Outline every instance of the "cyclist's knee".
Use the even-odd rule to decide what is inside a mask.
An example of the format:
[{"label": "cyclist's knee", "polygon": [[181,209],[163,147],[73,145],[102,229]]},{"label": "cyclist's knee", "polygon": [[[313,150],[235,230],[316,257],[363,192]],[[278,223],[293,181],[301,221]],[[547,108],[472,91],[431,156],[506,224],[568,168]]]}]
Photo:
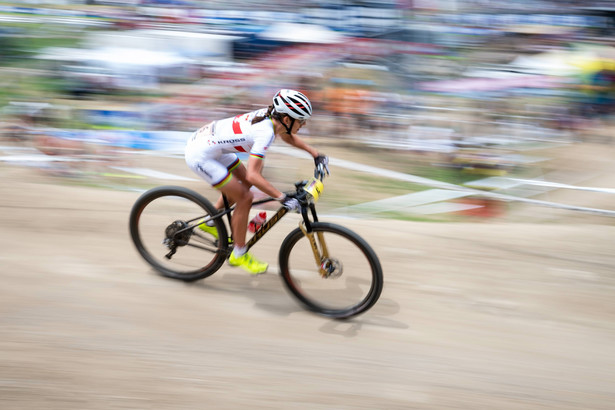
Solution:
[{"label": "cyclist's knee", "polygon": [[254,197],[252,191],[246,189],[242,194],[238,200],[237,203],[238,206],[251,206]]}]

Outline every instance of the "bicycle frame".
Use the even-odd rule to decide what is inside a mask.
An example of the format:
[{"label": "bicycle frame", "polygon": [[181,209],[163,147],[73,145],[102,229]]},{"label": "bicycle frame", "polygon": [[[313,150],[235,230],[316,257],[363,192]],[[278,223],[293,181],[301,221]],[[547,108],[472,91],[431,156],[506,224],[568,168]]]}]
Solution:
[{"label": "bicycle frame", "polygon": [[[322,255],[319,254],[317,244],[312,232],[311,222],[319,222],[314,203],[309,203],[307,207],[301,207],[302,223],[300,223],[300,228],[309,239],[312,247],[317,265],[320,265],[322,259],[328,257],[328,251],[322,233],[318,233],[318,237],[322,250]],[[278,222],[289,212],[285,207],[280,207],[275,214],[270,217],[254,234],[247,242],[246,246],[248,250],[253,246]],[[231,228],[231,236],[232,234],[232,218],[231,214],[235,207],[230,205],[227,198],[223,195],[223,201],[226,208],[217,214],[212,216],[211,219],[215,219],[227,216],[228,223]],[[269,202],[274,201],[273,197],[252,203],[252,206],[258,205]],[[308,213],[308,207],[311,212],[312,220],[310,220]]]},{"label": "bicycle frame", "polygon": [[[305,206],[301,206],[301,210],[302,222],[300,222],[299,227],[309,240],[313,253],[316,264],[319,268],[320,274],[325,277],[328,273],[322,262],[329,257],[328,250],[322,232],[317,232],[318,242],[314,236],[311,224],[318,221],[317,215],[314,202],[308,202]],[[276,213],[263,224],[246,243],[247,251],[253,246],[278,222],[288,213],[288,210],[283,206],[278,209]],[[218,213],[207,218],[202,216],[188,221],[190,223],[196,221],[200,224],[204,221],[213,220],[227,216],[228,223],[232,236],[232,218],[231,214],[236,206],[230,204],[227,198],[223,194],[223,201],[225,208]],[[274,198],[269,198],[253,202],[252,206],[274,201]],[[188,230],[193,229],[197,225],[189,225],[175,233],[176,235]],[[308,212],[308,207],[311,212],[312,219],[311,221]],[[295,185],[299,188],[302,182]],[[320,251],[317,244],[320,243]],[[228,251],[230,255],[231,247]]]},{"label": "bicycle frame", "polygon": [[[235,207],[234,205],[230,205],[227,198],[223,196],[225,208],[219,212],[208,217],[206,216],[200,216],[187,221],[189,225],[177,231],[174,235],[178,235],[182,233],[193,229],[200,224],[204,222],[222,218],[226,215],[228,220],[229,231],[232,236],[232,219],[231,214]],[[288,211],[285,207],[281,207],[276,213],[259,228],[246,244],[248,249],[251,247],[282,218]],[[269,202],[276,200],[272,198],[265,199],[255,202],[251,205],[257,205]],[[195,224],[191,224],[196,221],[199,221]]]},{"label": "bicycle frame", "polygon": [[[281,207],[277,212],[262,225],[246,243],[246,247],[248,250],[254,245],[275,225],[282,217],[288,213],[288,211],[285,207]],[[255,204],[262,203],[264,202],[258,202]],[[229,215],[229,223],[230,221],[230,213]]]},{"label": "bicycle frame", "polygon": [[[313,222],[318,222],[318,219],[314,203],[312,202],[305,206],[301,207],[302,222],[300,222],[299,227],[309,240],[313,253],[316,265],[319,267],[319,272],[323,277],[329,274],[322,262],[329,258],[328,250],[322,232],[317,232],[318,242],[314,236],[311,224]],[[285,207],[282,207],[258,229],[246,244],[248,250],[257,243],[281,218],[289,212]],[[229,206],[227,199],[224,197],[225,209],[220,216],[226,214],[230,225],[232,220],[230,214],[233,208]],[[274,199],[266,199],[252,203],[256,205],[272,201]],[[308,207],[311,212],[312,220],[310,220],[308,213]],[[318,243],[320,243],[320,252],[319,250]]]},{"label": "bicycle frame", "polygon": [[[246,246],[248,250],[257,243],[275,224],[281,220],[283,216],[287,214],[288,210],[283,206],[278,209],[276,213],[269,218],[254,234],[247,242]],[[301,207],[301,213],[304,225],[301,230],[307,234],[312,232],[311,223],[314,222],[318,222],[318,218],[316,212],[314,204],[311,203],[307,206],[310,208],[312,216],[312,222],[309,218],[306,207]],[[218,214],[214,215],[212,219],[216,219],[225,215],[227,216],[229,226],[232,226],[232,220],[231,213],[234,209],[234,206],[230,206],[229,202],[225,196],[222,197],[226,208]],[[266,199],[254,202],[252,206],[258,205],[276,200],[272,198]]]}]

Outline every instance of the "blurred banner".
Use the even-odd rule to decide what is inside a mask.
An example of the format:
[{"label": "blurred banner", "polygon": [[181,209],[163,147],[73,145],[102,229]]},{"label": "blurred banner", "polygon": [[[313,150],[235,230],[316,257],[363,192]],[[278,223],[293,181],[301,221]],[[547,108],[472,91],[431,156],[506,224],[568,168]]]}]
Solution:
[{"label": "blurred banner", "polygon": [[168,151],[173,152],[183,152],[186,140],[192,134],[188,132],[164,131],[136,131],[114,130],[85,130],[49,129],[44,132],[50,136],[67,140],[79,141],[92,144],[139,149]]}]

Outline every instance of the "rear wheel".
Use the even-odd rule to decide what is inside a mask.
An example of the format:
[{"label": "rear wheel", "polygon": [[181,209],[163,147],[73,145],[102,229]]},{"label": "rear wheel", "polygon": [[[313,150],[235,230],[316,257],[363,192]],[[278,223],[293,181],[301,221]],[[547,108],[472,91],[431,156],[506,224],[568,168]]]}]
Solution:
[{"label": "rear wheel", "polygon": [[328,255],[316,263],[310,240],[298,227],[286,237],[280,249],[279,262],[283,280],[290,292],[312,311],[333,318],[348,318],[364,312],[373,306],[380,296],[383,286],[383,277],[381,265],[375,253],[369,245],[355,233],[339,225],[317,222],[311,224],[315,239],[322,254],[321,235],[324,240]]},{"label": "rear wheel", "polygon": [[160,273],[166,277],[188,281],[192,281],[204,278],[216,272],[224,262],[228,253],[227,229],[221,217],[213,220],[213,228],[202,229],[198,226],[217,212],[211,203],[201,195],[183,187],[163,186],[147,191],[135,202],[130,215],[129,224],[131,237],[138,251],[145,260]]}]

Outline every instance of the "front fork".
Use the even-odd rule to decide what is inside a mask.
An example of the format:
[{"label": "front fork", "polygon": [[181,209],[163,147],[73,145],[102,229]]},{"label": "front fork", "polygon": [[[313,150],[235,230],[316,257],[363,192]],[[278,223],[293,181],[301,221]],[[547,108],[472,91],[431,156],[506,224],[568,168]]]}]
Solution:
[{"label": "front fork", "polygon": [[[323,233],[319,231],[314,236],[307,213],[307,210],[303,207],[302,212],[303,219],[299,224],[300,229],[308,239],[310,243],[315,261],[316,265],[319,269],[320,276],[327,277],[330,273],[326,268],[326,262],[329,258],[328,248],[327,248]],[[314,222],[318,222],[318,220],[314,206],[312,203],[310,206]]]}]

